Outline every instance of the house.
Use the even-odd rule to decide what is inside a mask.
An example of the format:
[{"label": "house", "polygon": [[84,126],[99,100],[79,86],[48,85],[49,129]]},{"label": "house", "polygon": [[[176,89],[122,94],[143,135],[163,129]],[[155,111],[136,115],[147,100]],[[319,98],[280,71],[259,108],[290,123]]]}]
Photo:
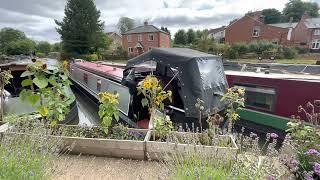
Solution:
[{"label": "house", "polygon": [[112,44],[110,45],[110,49],[113,55],[115,53],[118,48],[122,47],[122,36],[116,32],[108,32],[107,34],[112,40]]},{"label": "house", "polygon": [[156,27],[152,25],[149,25],[148,22],[144,22],[144,26],[139,26],[128,31],[122,34],[122,40],[123,48],[128,51],[128,56],[136,56],[148,51],[153,48],[170,48],[170,33],[163,31]]},{"label": "house", "polygon": [[212,29],[211,28],[208,32],[208,38],[214,39],[217,42],[223,42],[225,37],[225,32],[226,26],[223,26],[218,28]]},{"label": "house", "polygon": [[271,25],[263,23],[263,19],[261,14],[261,10],[256,12],[251,12],[246,14],[246,15],[230,24],[225,30],[225,42],[231,44],[239,42],[246,42],[248,43],[253,41],[264,40],[270,41],[277,44],[289,45],[291,40],[292,31],[292,27],[283,27],[275,25]]},{"label": "house", "polygon": [[310,49],[313,52],[320,52],[320,18],[310,18],[305,14],[297,24],[294,30],[293,31],[293,44],[294,46],[298,46]]}]

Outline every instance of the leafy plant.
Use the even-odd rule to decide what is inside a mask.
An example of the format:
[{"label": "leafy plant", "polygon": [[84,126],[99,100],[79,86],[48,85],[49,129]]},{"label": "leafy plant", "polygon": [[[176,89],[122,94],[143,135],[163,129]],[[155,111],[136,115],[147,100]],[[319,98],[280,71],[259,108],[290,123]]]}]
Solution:
[{"label": "leafy plant", "polygon": [[21,100],[29,102],[31,105],[36,106],[37,104],[37,111],[42,117],[45,122],[49,121],[51,125],[55,125],[59,122],[64,120],[66,115],[69,111],[69,105],[73,102],[75,98],[69,95],[68,91],[71,83],[68,79],[68,73],[67,69],[68,63],[64,62],[60,67],[54,67],[49,66],[41,61],[34,61],[34,63],[28,65],[26,71],[21,74],[22,79],[27,77],[27,79],[23,80],[21,84],[25,89],[21,91],[20,96]]},{"label": "leafy plant", "polygon": [[105,133],[108,134],[110,126],[112,125],[112,121],[115,119],[117,121],[119,121],[119,112],[117,106],[119,103],[119,95],[106,92],[98,93],[100,104],[98,113],[100,118],[102,119],[102,123],[101,124]]},{"label": "leafy plant", "polygon": [[11,71],[4,71],[0,72],[0,110],[1,108],[0,117],[1,122],[3,119],[3,104],[2,104],[4,101],[3,97],[4,93],[4,86],[10,83],[10,79],[14,78],[13,77],[11,74]]},{"label": "leafy plant", "polygon": [[320,178],[320,171],[319,167],[320,159],[320,133],[319,122],[320,118],[317,116],[320,114],[315,111],[315,107],[319,106],[317,99],[314,104],[308,102],[306,106],[312,110],[310,112],[306,109],[301,106],[298,107],[298,112],[304,113],[306,118],[307,122],[302,121],[299,117],[292,117],[295,119],[291,122],[287,122],[288,129],[286,130],[290,135],[297,150],[297,155],[299,162],[298,176],[301,178],[311,177],[314,176]]},{"label": "leafy plant", "polygon": [[149,127],[150,129],[153,125],[153,121],[156,111],[157,108],[160,108],[160,110],[164,110],[164,105],[163,101],[169,98],[170,102],[172,101],[171,96],[172,96],[172,92],[163,90],[158,79],[152,75],[148,75],[139,85],[137,89],[138,89],[138,95],[142,93],[143,94],[145,98],[143,98],[141,102],[144,107],[147,106],[149,107],[149,111],[151,116],[150,119],[149,123]]},{"label": "leafy plant", "polygon": [[233,122],[239,119],[240,117],[238,113],[237,113],[243,106],[244,108],[244,104],[245,98],[244,100],[245,90],[242,88],[237,88],[233,87],[228,89],[226,94],[221,98],[221,101],[226,103],[227,107],[226,112],[226,116],[229,122],[228,130],[231,131],[233,124]]},{"label": "leafy plant", "polygon": [[155,127],[156,135],[162,140],[166,139],[170,133],[171,133],[173,129],[173,125],[171,120],[169,116],[166,116],[162,117],[155,117]]},{"label": "leafy plant", "polygon": [[112,131],[111,138],[115,139],[124,140],[140,140],[140,141],[144,140],[145,134],[141,132],[139,132],[133,131],[128,128],[129,127],[122,124],[116,124],[112,129]]}]

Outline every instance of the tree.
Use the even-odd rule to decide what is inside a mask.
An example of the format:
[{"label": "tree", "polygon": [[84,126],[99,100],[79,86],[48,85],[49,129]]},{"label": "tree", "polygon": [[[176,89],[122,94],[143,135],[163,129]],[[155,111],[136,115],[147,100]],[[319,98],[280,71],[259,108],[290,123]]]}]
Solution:
[{"label": "tree", "polygon": [[52,48],[51,51],[54,52],[60,52],[62,50],[62,46],[61,48],[62,44],[60,43],[54,43],[51,48]]},{"label": "tree", "polygon": [[43,53],[47,55],[48,55],[49,52],[51,52],[51,44],[45,41],[42,41],[38,43],[36,48],[37,52]]},{"label": "tree", "polygon": [[93,0],[68,0],[65,9],[65,16],[62,22],[55,20],[55,21],[58,26],[56,29],[61,36],[63,46],[63,50],[68,53],[85,54],[92,53],[100,47],[97,46],[102,46],[101,43],[96,43],[96,40],[100,38],[103,33],[103,29],[104,23],[100,19],[100,11],[96,7]]},{"label": "tree", "polygon": [[35,52],[36,47],[36,43],[33,41],[29,39],[25,39],[21,40],[15,41],[10,42],[7,46],[6,51],[8,55],[19,55],[23,54],[26,55],[30,55],[34,50]]},{"label": "tree", "polygon": [[313,2],[304,2],[300,0],[290,0],[285,6],[284,10],[283,8],[284,21],[287,22],[289,21],[291,17],[293,18],[293,22],[296,22],[300,20],[304,13],[306,13],[311,17],[318,17],[319,15],[319,7],[317,3]]},{"label": "tree", "polygon": [[196,36],[196,35],[193,29],[190,28],[187,32],[187,43],[192,44],[195,42]]},{"label": "tree", "polygon": [[201,51],[206,52],[206,53],[209,52],[210,49],[213,49],[214,44],[214,40],[213,40],[209,38],[208,37],[208,30],[206,29],[202,31],[202,35],[200,39],[198,40],[197,45],[197,49]]},{"label": "tree", "polygon": [[121,17],[119,20],[117,25],[118,29],[120,32],[122,34],[131,29],[134,28],[135,24],[135,21],[133,19],[126,17]]},{"label": "tree", "polygon": [[262,14],[264,19],[264,23],[268,24],[279,23],[281,20],[282,16],[281,12],[274,8],[270,8],[272,9],[266,9],[262,10]]},{"label": "tree", "polygon": [[185,32],[185,30],[181,29],[174,35],[174,42],[175,44],[179,44],[186,45],[187,41],[187,36]]},{"label": "tree", "polygon": [[0,32],[0,53],[6,53],[6,48],[8,44],[14,41],[16,41],[26,39],[26,34],[25,36],[24,32],[10,28],[2,28]]}]

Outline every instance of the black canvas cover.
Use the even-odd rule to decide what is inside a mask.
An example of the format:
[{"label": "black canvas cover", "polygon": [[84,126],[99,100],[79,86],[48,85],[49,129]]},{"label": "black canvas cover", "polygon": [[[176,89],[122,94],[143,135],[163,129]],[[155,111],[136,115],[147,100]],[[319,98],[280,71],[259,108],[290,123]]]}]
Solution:
[{"label": "black canvas cover", "polygon": [[192,117],[196,118],[199,117],[199,111],[195,107],[198,98],[204,101],[204,109],[202,115],[206,116],[211,112],[214,107],[216,107],[221,110],[224,105],[220,100],[228,87],[228,84],[224,72],[223,63],[221,57],[185,48],[155,48],[147,52],[128,61],[127,68],[133,67],[147,61],[154,61],[164,66],[176,69],[178,74],[177,77],[179,79],[181,87],[181,94],[184,104],[184,108],[186,117]]}]

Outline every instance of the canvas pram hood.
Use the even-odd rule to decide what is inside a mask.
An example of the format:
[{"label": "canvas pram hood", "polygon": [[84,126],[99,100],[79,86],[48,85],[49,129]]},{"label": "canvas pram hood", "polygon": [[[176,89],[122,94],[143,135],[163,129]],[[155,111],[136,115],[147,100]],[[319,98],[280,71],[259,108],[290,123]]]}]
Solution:
[{"label": "canvas pram hood", "polygon": [[180,94],[184,104],[184,108],[186,117],[192,117],[197,118],[199,114],[199,111],[195,107],[198,98],[204,101],[204,109],[202,113],[205,116],[212,112],[213,108],[223,109],[224,104],[220,100],[228,87],[227,81],[224,72],[223,63],[221,57],[186,48],[155,48],[147,52],[128,61],[127,68],[131,68],[144,62],[153,61],[157,63],[157,67],[163,67],[167,66],[176,70],[177,76],[176,76],[179,80],[181,88]]}]

